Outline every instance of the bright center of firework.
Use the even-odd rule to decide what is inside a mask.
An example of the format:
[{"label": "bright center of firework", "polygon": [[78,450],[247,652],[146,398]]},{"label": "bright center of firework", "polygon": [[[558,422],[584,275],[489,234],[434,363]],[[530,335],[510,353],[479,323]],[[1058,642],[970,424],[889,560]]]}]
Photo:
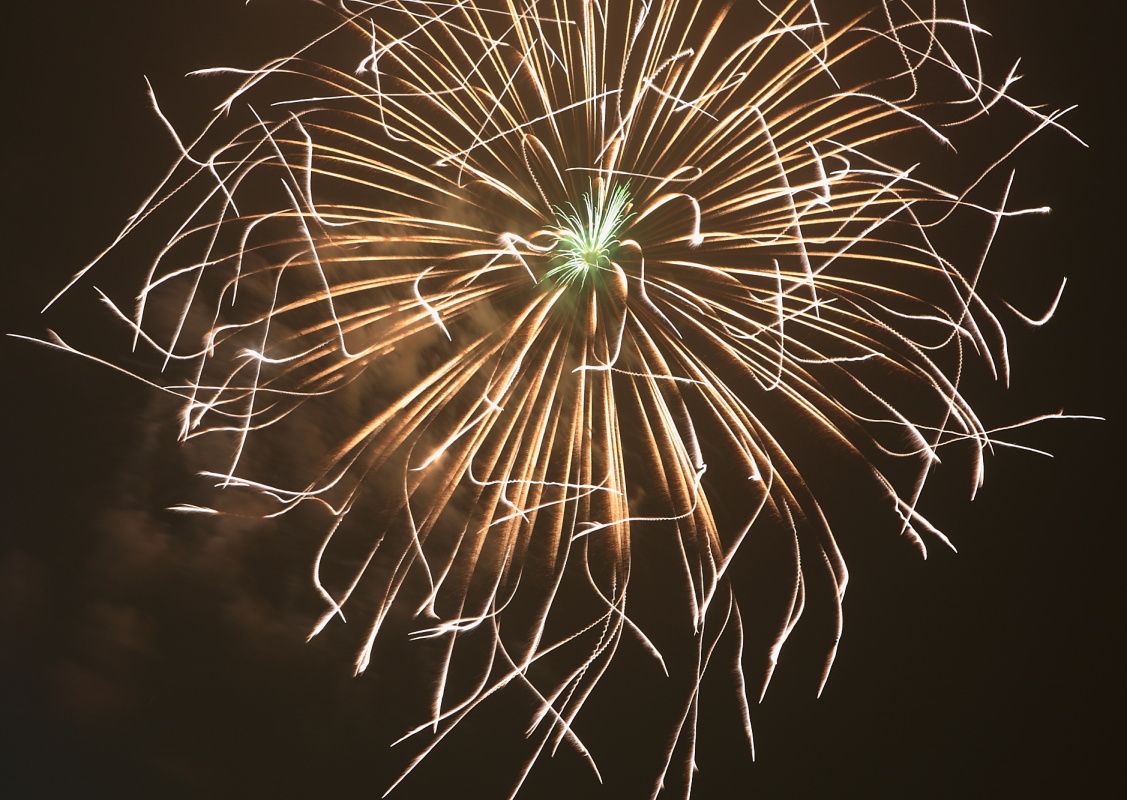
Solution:
[{"label": "bright center of firework", "polygon": [[556,208],[558,227],[555,231],[556,241],[551,252],[554,265],[546,274],[561,283],[566,284],[577,280],[581,283],[598,270],[609,268],[615,250],[619,244],[619,235],[630,218],[630,195],[624,187],[618,186],[608,190],[603,184],[597,184],[583,195],[582,209],[568,202],[567,208]]}]

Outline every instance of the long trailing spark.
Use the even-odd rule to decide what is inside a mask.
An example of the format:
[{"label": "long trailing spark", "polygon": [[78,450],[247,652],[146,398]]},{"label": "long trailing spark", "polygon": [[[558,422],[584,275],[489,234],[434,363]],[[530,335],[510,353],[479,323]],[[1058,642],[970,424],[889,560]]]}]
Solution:
[{"label": "long trailing spark", "polygon": [[[271,497],[278,515],[309,502],[334,516],[316,556],[313,581],[326,606],[314,635],[363,596],[374,616],[355,664],[361,673],[392,617],[417,619],[411,636],[441,645],[429,717],[404,737],[431,736],[400,781],[476,708],[508,685],[520,686],[538,702],[528,734],[539,740],[514,785],[514,796],[541,755],[567,743],[597,769],[576,719],[622,645],[641,645],[668,675],[666,638],[680,636],[693,662],[654,795],[681,760],[685,795],[691,790],[701,683],[726,635],[736,640],[736,697],[751,745],[742,588],[732,569],[747,538],[768,527],[787,538],[789,581],[777,608],[754,610],[777,630],[763,654],[762,698],[784,644],[808,605],[810,580],[828,585],[835,623],[818,692],[834,663],[848,572],[792,441],[796,427],[817,430],[819,449],[866,473],[922,553],[926,535],[950,544],[918,509],[926,479],[948,445],[970,448],[979,485],[985,456],[1014,425],[988,430],[959,388],[968,355],[1008,374],[1005,331],[977,290],[986,255],[1002,218],[1045,210],[1007,208],[1008,189],[992,201],[987,186],[1017,147],[1005,145],[958,186],[940,186],[929,158],[950,159],[959,140],[1006,111],[1033,132],[1060,127],[1061,112],[1045,113],[1010,96],[1014,71],[996,86],[985,77],[975,27],[962,6],[885,0],[868,15],[837,25],[804,0],[742,12],[761,26],[740,42],[728,9],[710,13],[704,0],[610,2],[606,0],[345,0],[337,26],[297,53],[255,70],[208,70],[242,80],[201,135],[188,143],[174,132],[180,161],[113,244],[179,201],[190,209],[148,270],[132,313],[110,305],[171,376],[151,381],[182,398],[182,437],[229,436],[233,457],[212,479]],[[293,486],[256,473],[246,454],[306,419],[352,419],[350,431]],[[633,616],[626,599],[653,541],[675,556],[690,612],[658,635]],[[984,246],[968,270],[943,252],[955,217],[982,219]],[[886,152],[891,136],[911,146],[910,161]],[[486,653],[463,644],[474,629],[490,637]],[[226,138],[221,132],[247,106],[249,123]],[[351,574],[324,569],[337,552]],[[332,65],[352,53],[355,67]]]}]

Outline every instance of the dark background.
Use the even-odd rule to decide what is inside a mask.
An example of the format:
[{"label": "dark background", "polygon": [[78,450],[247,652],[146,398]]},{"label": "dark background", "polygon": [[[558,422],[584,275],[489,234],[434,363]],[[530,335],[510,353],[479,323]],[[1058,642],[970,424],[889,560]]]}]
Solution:
[{"label": "dark background", "polygon": [[[1121,311],[1123,292],[1121,122],[1113,122],[1123,88],[1117,23],[1082,3],[1042,10],[1015,0],[974,3],[971,16],[995,34],[990,59],[996,69],[1022,56],[1022,97],[1080,107],[1066,118],[1088,150],[1048,132],[1015,158],[1018,202],[1053,205],[1054,214],[1005,225],[987,266],[1020,309],[1044,307],[1063,273],[1070,282],[1055,320],[1031,332],[1012,319],[1013,389],[984,400],[986,418],[1004,421],[1055,409],[1109,417],[1107,422],[1053,422],[1024,432],[1021,442],[1051,450],[1055,459],[1004,451],[988,463],[986,486],[970,505],[961,486],[938,490],[936,516],[960,549],[958,556],[934,545],[925,563],[883,523],[838,522],[851,572],[844,641],[825,693],[816,700],[800,639],[785,657],[763,705],[754,710],[758,753],[752,764],[724,713],[702,723],[698,797],[980,797],[1091,796],[1112,777],[1124,750],[1122,676],[1123,466]],[[305,645],[306,551],[258,529],[236,549],[154,511],[180,499],[159,403],[140,385],[98,366],[6,337],[0,343],[5,384],[2,451],[5,469],[0,581],[0,796],[21,798],[381,796],[387,782],[387,732],[403,727],[394,707],[396,664],[357,680],[349,677],[349,643],[326,637]],[[181,131],[192,131],[222,89],[182,74],[214,65],[252,66],[303,41],[315,18],[301,2],[116,2],[24,4],[6,16],[2,328],[39,336],[47,326],[82,332],[109,327],[85,288],[43,318],[36,310],[106,243],[175,156],[169,138],[146,104],[145,74]],[[394,797],[500,797],[516,765],[497,755],[509,739],[488,714]],[[623,783],[653,758],[591,703],[607,787],[601,791],[570,753],[547,763],[528,797],[641,797],[648,784]],[[720,681],[705,687],[718,705],[726,700]]]}]

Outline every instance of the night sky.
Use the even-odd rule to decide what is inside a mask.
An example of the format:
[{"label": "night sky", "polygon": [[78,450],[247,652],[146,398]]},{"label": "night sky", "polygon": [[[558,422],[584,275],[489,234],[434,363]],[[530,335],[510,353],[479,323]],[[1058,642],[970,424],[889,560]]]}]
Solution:
[{"label": "night sky", "polygon": [[[1086,150],[1051,132],[1038,137],[1016,157],[1016,204],[1054,206],[1053,214],[1004,224],[986,269],[1011,303],[1033,315],[1052,299],[1062,273],[1069,281],[1057,318],[1035,331],[1004,315],[1011,337],[1013,377],[1009,391],[982,381],[973,386],[982,416],[997,424],[1056,410],[1109,417],[1107,422],[1051,422],[1020,433],[1020,442],[1050,451],[1054,459],[1008,450],[988,460],[985,486],[972,504],[962,475],[941,475],[930,497],[932,517],[959,547],[957,556],[935,542],[925,563],[888,520],[861,515],[833,520],[851,572],[842,645],[824,694],[815,699],[820,644],[800,633],[786,650],[764,703],[753,709],[758,760],[748,758],[721,673],[707,684],[695,798],[877,797],[1094,797],[1124,753],[1122,676],[1124,529],[1121,507],[1123,432],[1121,123],[1115,122],[1122,72],[1115,22],[1011,0],[972,3],[972,18],[995,34],[991,62],[997,71],[1022,56],[1021,97],[1056,107],[1079,104],[1066,123],[1091,146]],[[378,797],[410,752],[387,744],[416,720],[399,703],[412,676],[412,657],[392,650],[365,677],[350,677],[357,630],[335,631],[305,643],[315,604],[307,566],[318,537],[299,524],[236,523],[174,516],[161,509],[192,498],[196,457],[174,445],[168,403],[117,372],[4,337],[3,514],[0,524],[0,797],[22,798]],[[147,103],[144,75],[181,131],[191,132],[223,88],[183,74],[215,65],[253,66],[302,42],[320,17],[297,1],[65,2],[25,4],[7,15],[2,330],[37,337],[50,327],[110,349],[123,341],[86,284],[43,317],[37,309],[112,238],[176,153]],[[642,710],[605,715],[596,696],[586,722],[606,783],[601,788],[572,752],[543,763],[526,789],[528,798],[646,797],[658,754],[646,741],[657,736]],[[391,797],[500,798],[515,776],[526,709],[499,706],[474,719]],[[660,675],[627,672],[609,677],[607,694],[661,691]]]}]

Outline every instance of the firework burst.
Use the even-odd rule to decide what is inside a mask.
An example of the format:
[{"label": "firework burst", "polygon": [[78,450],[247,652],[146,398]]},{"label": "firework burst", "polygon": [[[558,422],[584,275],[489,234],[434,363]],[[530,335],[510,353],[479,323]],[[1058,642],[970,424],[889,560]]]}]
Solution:
[{"label": "firework burst", "polygon": [[[535,698],[532,752],[514,782],[514,794],[540,756],[566,743],[597,765],[583,742],[580,711],[622,647],[639,648],[683,683],[655,795],[678,761],[689,792],[700,684],[715,652],[735,653],[737,700],[751,741],[744,660],[759,664],[749,694],[759,697],[816,581],[836,620],[821,681],[833,662],[848,572],[791,440],[813,429],[821,451],[869,477],[907,538],[947,540],[917,510],[925,480],[949,444],[971,451],[978,486],[985,451],[1002,443],[959,392],[965,356],[981,357],[997,377],[1006,377],[1005,335],[976,289],[989,244],[1002,218],[1044,210],[1007,208],[1007,176],[990,180],[1022,141],[1059,120],[1010,96],[1014,73],[992,82],[979,65],[979,30],[956,2],[947,14],[891,0],[850,22],[829,22],[812,2],[717,11],[704,2],[390,1],[341,3],[339,24],[300,52],[253,70],[210,70],[240,83],[114,244],[174,206],[189,209],[147,272],[134,309],[115,311],[162,363],[160,387],[182,398],[182,437],[227,437],[234,455],[208,476],[273,499],[276,515],[312,503],[332,513],[313,573],[325,610],[313,633],[346,616],[368,618],[355,670],[368,668],[382,633],[404,626],[437,649],[429,714],[408,736],[430,737],[407,773],[477,707],[504,687],[518,686]],[[309,456],[307,480],[282,486],[252,454],[308,423],[332,429],[345,425],[332,451]],[[749,608],[733,572],[750,538],[784,537],[773,571],[790,576],[773,606]],[[673,565],[684,610],[654,629],[627,601],[641,592],[651,560]],[[1001,115],[1023,127],[982,164],[951,170],[955,145]],[[975,217],[982,246],[946,245],[945,232]],[[745,643],[745,614],[772,630],[768,640]]]}]

